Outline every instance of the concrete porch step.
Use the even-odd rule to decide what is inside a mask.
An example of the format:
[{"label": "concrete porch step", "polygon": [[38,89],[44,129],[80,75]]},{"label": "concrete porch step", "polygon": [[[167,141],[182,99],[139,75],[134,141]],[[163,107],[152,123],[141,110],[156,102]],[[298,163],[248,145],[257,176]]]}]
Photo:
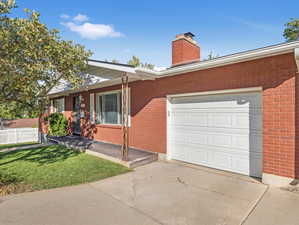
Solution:
[{"label": "concrete porch step", "polygon": [[48,139],[49,142],[63,145],[67,147],[75,149],[83,152],[84,151],[93,143],[93,141],[88,139],[82,138],[79,136],[71,136],[57,137],[49,136]]},{"label": "concrete porch step", "polygon": [[123,161],[121,155],[121,146],[119,145],[90,140],[79,136],[67,136],[63,137],[48,137],[49,142],[60,144],[86,153],[95,156],[123,165],[129,168],[135,168],[158,160],[158,153],[151,152],[139,149],[133,148],[129,148],[128,155],[128,161]]},{"label": "concrete porch step", "polygon": [[130,168],[135,168],[158,160],[158,154],[153,152],[145,151],[140,149],[132,148],[130,146],[128,153],[128,161],[123,161],[121,155],[121,146],[119,145],[114,144],[95,141],[95,142],[90,145],[86,151],[86,153],[99,156],[99,157],[119,163]]},{"label": "concrete porch step", "polygon": [[[112,156],[95,151],[87,149],[86,148],[85,153],[102,158],[113,162],[118,163],[125,166],[129,168],[135,168],[140,166],[145,165],[158,160],[158,154],[149,154],[143,157],[140,157],[132,160],[124,161],[116,157],[112,157]],[[129,151],[130,153],[130,150]]]}]

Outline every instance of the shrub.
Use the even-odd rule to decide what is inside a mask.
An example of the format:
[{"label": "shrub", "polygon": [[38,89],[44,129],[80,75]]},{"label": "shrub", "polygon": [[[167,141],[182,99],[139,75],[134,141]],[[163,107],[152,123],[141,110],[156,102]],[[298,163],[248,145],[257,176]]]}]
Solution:
[{"label": "shrub", "polygon": [[67,135],[67,131],[68,123],[67,118],[61,113],[54,113],[52,114],[51,114],[46,118],[49,124],[49,127],[48,134],[52,136],[63,136]]},{"label": "shrub", "polygon": [[32,187],[30,185],[26,184],[23,183],[21,178],[17,177],[17,175],[4,173],[3,171],[0,171],[0,196],[2,196],[15,193],[21,193],[27,191],[31,191],[32,189]]},{"label": "shrub", "polygon": [[18,179],[16,176],[11,175],[4,173],[1,170],[0,173],[0,196],[6,195],[7,194],[14,193],[17,185]]},{"label": "shrub", "polygon": [[9,175],[0,171],[0,186],[2,186],[16,183],[18,182],[18,178],[17,177],[13,175]]}]

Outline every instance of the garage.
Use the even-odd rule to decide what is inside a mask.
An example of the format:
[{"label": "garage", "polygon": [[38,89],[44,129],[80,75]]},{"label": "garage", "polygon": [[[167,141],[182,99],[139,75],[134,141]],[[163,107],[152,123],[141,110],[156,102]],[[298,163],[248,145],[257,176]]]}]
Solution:
[{"label": "garage", "polygon": [[260,178],[262,174],[262,114],[261,91],[242,89],[240,90],[222,91],[168,96],[168,107],[167,129],[168,133],[167,150],[168,158],[195,164],[238,173]]}]

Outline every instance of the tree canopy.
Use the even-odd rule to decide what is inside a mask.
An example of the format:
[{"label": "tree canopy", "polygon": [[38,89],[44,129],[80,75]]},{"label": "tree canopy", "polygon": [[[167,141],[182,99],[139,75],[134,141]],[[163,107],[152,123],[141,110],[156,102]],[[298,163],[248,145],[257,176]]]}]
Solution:
[{"label": "tree canopy", "polygon": [[18,102],[0,102],[0,118],[9,119],[28,118],[34,118],[38,116],[38,112],[35,110],[30,110],[32,109],[22,107],[22,105],[17,103]]},{"label": "tree canopy", "polygon": [[49,91],[62,80],[68,81],[74,88],[83,83],[83,72],[87,66],[87,59],[91,56],[91,52],[86,50],[83,46],[76,44],[71,41],[62,40],[59,35],[59,31],[55,29],[49,30],[46,25],[40,22],[40,13],[26,9],[24,11],[26,15],[25,18],[16,17],[12,17],[11,11],[17,7],[14,0],[2,0],[0,3],[0,101],[3,107],[7,106],[7,110],[12,109],[20,109],[30,111],[42,112],[47,104]]},{"label": "tree canopy", "polygon": [[218,54],[215,55],[211,50],[210,52],[207,56],[207,57],[203,59],[203,61],[210,60],[220,57],[219,56]]},{"label": "tree canopy", "polygon": [[283,35],[287,41],[294,41],[299,40],[299,19],[294,19],[294,18],[292,19],[287,23],[285,25],[286,28],[285,29]]},{"label": "tree canopy", "polygon": [[141,67],[149,69],[152,69],[150,70],[154,69],[154,65],[152,64],[146,63],[142,63],[140,59],[136,56],[132,56],[132,57],[128,62],[129,65],[132,65],[136,67]]}]

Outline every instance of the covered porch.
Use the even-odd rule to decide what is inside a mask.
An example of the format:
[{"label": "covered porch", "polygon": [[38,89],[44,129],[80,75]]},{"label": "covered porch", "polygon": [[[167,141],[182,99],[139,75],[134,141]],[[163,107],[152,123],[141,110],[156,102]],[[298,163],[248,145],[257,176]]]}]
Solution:
[{"label": "covered porch", "polygon": [[[132,168],[144,162],[157,160],[157,154],[129,147],[129,127],[131,126],[130,109],[131,99],[130,101],[129,86],[130,82],[141,80],[154,80],[157,75],[149,71],[124,64],[106,62],[93,60],[89,60],[84,83],[80,88],[74,89],[65,85],[54,88],[50,95],[50,98],[62,98],[69,102],[71,97],[73,100],[72,107],[68,106],[68,112],[73,123],[73,134],[79,134],[79,136],[76,135],[58,138],[52,138],[51,141],[81,150],[94,155],[120,163]],[[87,137],[85,134],[86,122],[91,126],[95,127],[104,126],[114,127],[117,129],[121,129],[118,137],[121,138],[121,145],[119,141],[115,142],[96,137],[92,134]],[[105,101],[117,100],[116,107],[118,111],[114,113],[113,105],[110,104],[109,112],[105,112],[100,115],[97,111],[98,109],[96,104],[100,104]],[[121,87],[117,91],[105,92],[100,91],[111,86]],[[115,121],[110,117],[118,113],[118,117]],[[105,105],[100,105],[101,110],[105,110]],[[64,106],[69,103],[63,102]],[[104,94],[109,96],[104,98]],[[110,123],[116,121],[116,124]],[[100,100],[98,92],[101,96]],[[114,143],[108,144],[104,142]]]}]

